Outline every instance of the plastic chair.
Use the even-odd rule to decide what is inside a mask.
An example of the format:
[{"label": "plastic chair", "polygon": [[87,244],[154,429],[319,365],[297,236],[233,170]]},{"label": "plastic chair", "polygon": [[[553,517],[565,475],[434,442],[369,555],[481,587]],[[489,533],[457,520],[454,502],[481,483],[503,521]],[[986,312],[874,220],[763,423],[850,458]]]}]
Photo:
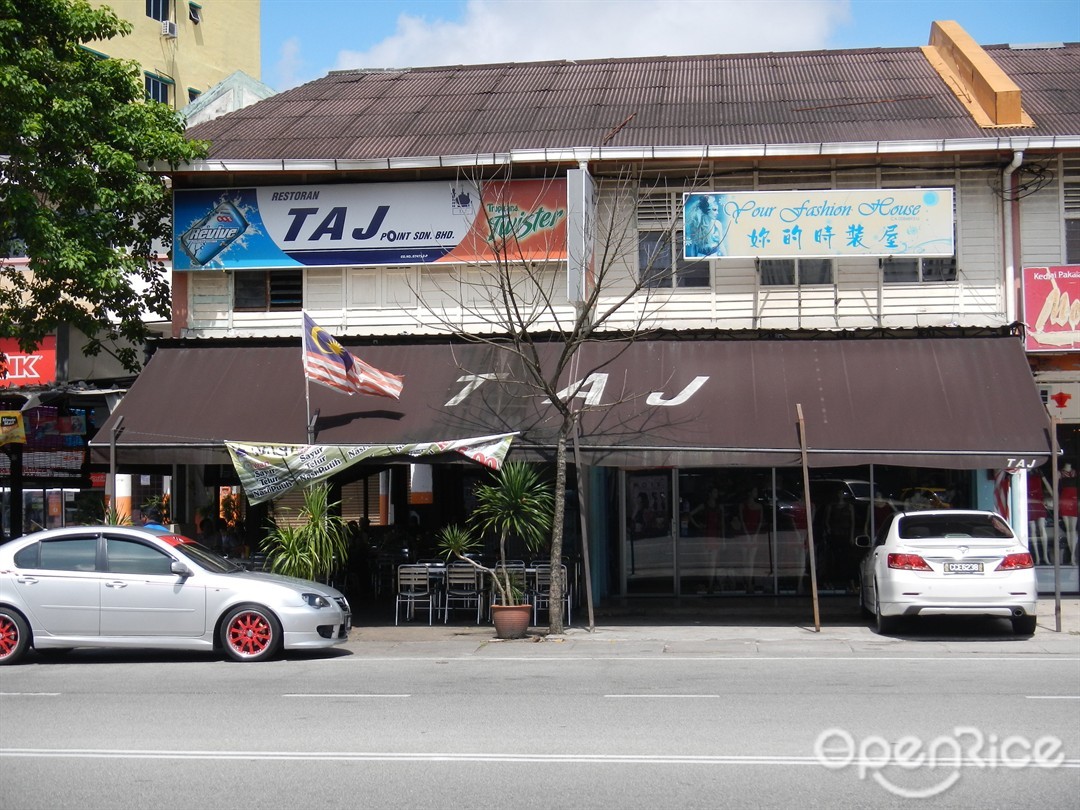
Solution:
[{"label": "plastic chair", "polygon": [[400,606],[405,603],[407,621],[414,617],[417,606],[423,609],[425,605],[429,615],[429,625],[432,625],[432,616],[437,607],[437,603],[427,567],[421,565],[405,564],[398,567],[397,584],[397,590],[395,602],[395,625],[399,624]]},{"label": "plastic chair", "polygon": [[458,561],[447,565],[446,570],[445,589],[443,595],[443,601],[444,623],[448,623],[450,611],[456,606],[471,609],[475,607],[477,624],[481,622],[482,610],[482,591],[480,585],[480,572],[470,563]]}]

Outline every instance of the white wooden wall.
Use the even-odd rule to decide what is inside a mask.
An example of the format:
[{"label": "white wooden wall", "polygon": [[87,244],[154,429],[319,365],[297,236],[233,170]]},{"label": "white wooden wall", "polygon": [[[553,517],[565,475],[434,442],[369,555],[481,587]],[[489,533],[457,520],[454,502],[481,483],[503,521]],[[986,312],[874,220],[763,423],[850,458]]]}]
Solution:
[{"label": "white wooden wall", "polygon": [[[957,277],[954,282],[882,283],[878,259],[843,257],[835,261],[834,284],[798,287],[762,286],[752,260],[711,260],[711,285],[705,288],[652,290],[637,294],[606,326],[615,330],[643,326],[677,329],[842,329],[943,326],[995,326],[1005,323],[1001,177],[1000,169],[887,170],[872,169],[785,176],[782,182],[750,174],[718,178],[705,187],[727,190],[800,188],[866,188],[951,186],[956,190],[957,240]],[[499,330],[501,320],[488,304],[484,286],[488,269],[463,266],[427,265],[419,267],[309,268],[304,273],[304,306],[319,323],[338,334],[381,336],[436,334],[458,329],[480,332]],[[232,274],[210,271],[190,273],[188,337],[292,336],[299,330],[300,312],[231,312]],[[601,180],[597,214],[596,265],[604,277],[602,308],[620,299],[637,274],[636,196]],[[1063,260],[1061,186],[1056,180],[1021,201],[1023,264],[1057,263]],[[549,298],[559,319],[574,317],[566,296],[565,267],[560,263],[533,266],[516,281],[526,301]],[[541,330],[555,326],[551,310],[537,303],[533,328]]]}]

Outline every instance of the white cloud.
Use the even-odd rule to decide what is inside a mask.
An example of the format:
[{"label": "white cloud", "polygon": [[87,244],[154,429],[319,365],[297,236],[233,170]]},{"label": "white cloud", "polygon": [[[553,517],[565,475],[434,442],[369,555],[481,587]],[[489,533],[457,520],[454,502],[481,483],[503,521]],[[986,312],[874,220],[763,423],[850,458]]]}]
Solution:
[{"label": "white cloud", "polygon": [[301,53],[301,45],[299,39],[291,36],[282,43],[278,57],[274,65],[276,75],[274,84],[279,87],[293,87],[303,81],[302,74],[305,67],[305,62]]},{"label": "white cloud", "polygon": [[470,0],[461,21],[431,20],[407,14],[399,16],[395,33],[364,51],[341,50],[337,55],[336,69],[402,67],[616,57],[776,51],[826,48],[828,38],[837,26],[850,21],[848,0]]}]

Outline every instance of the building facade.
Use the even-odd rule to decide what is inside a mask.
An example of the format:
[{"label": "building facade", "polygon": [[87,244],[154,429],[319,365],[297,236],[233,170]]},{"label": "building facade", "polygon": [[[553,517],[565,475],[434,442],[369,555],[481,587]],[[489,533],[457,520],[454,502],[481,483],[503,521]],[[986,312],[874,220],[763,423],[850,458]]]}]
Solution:
[{"label": "building facade", "polygon": [[261,6],[259,2],[226,2],[222,0],[205,0],[201,3],[182,0],[111,0],[96,4],[111,7],[119,16],[132,24],[133,30],[129,36],[93,44],[93,49],[109,57],[133,60],[142,65],[148,97],[180,110],[238,70],[257,80],[261,77],[260,22]]},{"label": "building facade", "polygon": [[[1049,417],[1031,370],[1055,385],[1074,382],[1069,264],[1078,260],[1073,193],[1080,178],[1080,45],[979,47],[956,23],[936,23],[924,48],[489,65],[337,73],[196,127],[190,133],[213,144],[208,160],[175,173],[174,329],[95,441],[99,460],[112,445],[121,469],[174,463],[195,487],[236,480],[228,441],[282,455],[286,445],[317,445],[302,462],[330,469],[349,518],[408,528],[392,552],[416,554],[442,524],[464,516],[475,468],[399,455],[355,463],[327,462],[326,447],[415,445],[514,434],[512,455],[551,462],[560,446],[576,446],[566,540],[573,556],[590,556],[595,596],[801,593],[813,547],[826,589],[855,589],[855,535],[871,532],[885,510],[934,503],[1004,510],[1043,563],[1060,542],[1075,586],[1076,548],[1062,515],[1045,511],[1063,479],[1051,456],[1073,461],[1080,450],[1070,420]],[[297,351],[303,311],[365,362],[406,377],[401,400],[391,403],[306,386]],[[1053,332],[1052,351],[1025,355],[1025,339]],[[1055,268],[1045,315],[1033,297],[1051,276],[1032,267]],[[527,365],[561,371],[538,388]],[[410,496],[415,480],[433,488],[430,505]],[[530,334],[528,362],[506,347]],[[553,397],[570,404],[569,423],[550,405]]]}]

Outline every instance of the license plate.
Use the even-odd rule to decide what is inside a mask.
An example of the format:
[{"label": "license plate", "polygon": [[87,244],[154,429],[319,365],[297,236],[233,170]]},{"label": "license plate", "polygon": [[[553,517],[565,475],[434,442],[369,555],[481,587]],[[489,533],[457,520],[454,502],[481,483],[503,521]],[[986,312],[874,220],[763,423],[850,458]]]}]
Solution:
[{"label": "license plate", "polygon": [[983,573],[983,562],[953,562],[945,564],[944,569],[945,573],[969,574],[974,573]]}]

